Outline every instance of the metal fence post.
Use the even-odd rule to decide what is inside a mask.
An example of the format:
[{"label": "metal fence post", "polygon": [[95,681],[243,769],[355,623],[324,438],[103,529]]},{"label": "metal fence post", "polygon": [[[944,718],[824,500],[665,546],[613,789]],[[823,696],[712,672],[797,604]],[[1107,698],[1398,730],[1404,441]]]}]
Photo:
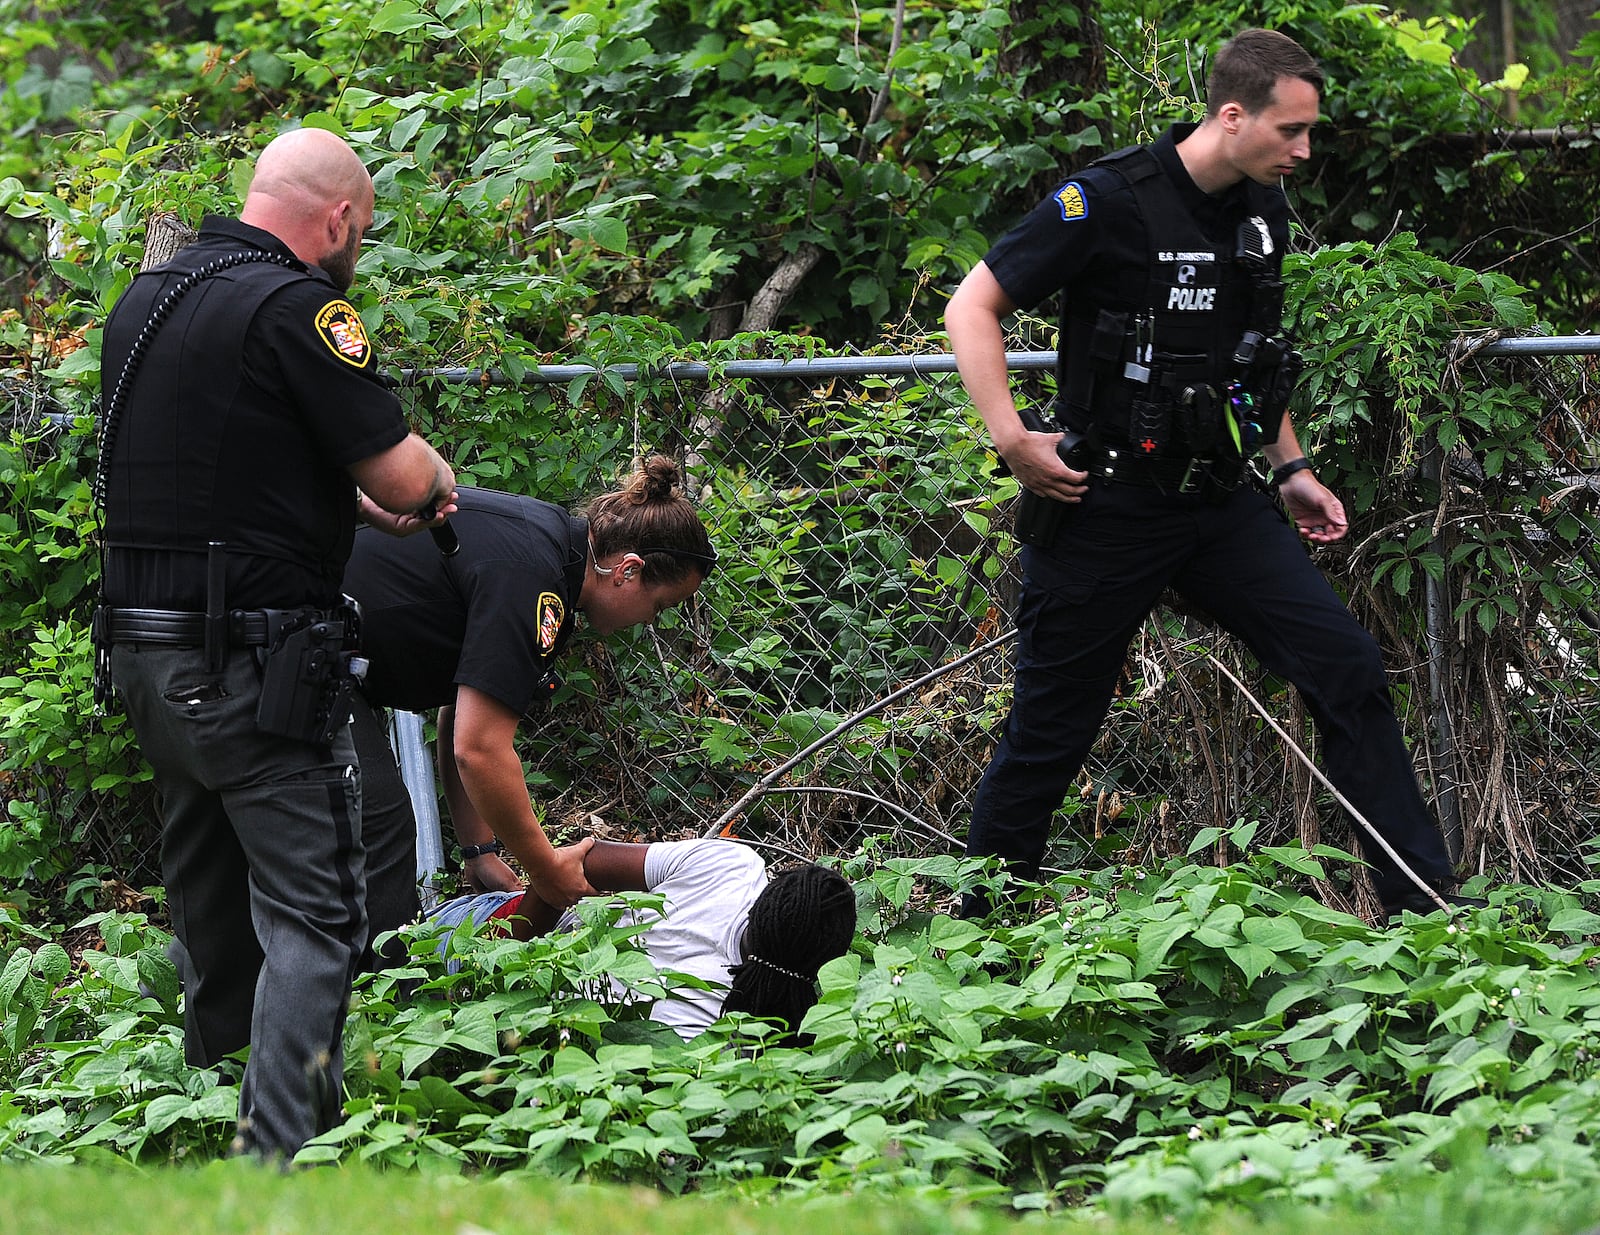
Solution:
[{"label": "metal fence post", "polygon": [[[1463,846],[1463,832],[1456,775],[1456,741],[1449,690],[1451,649],[1449,639],[1452,623],[1447,574],[1437,580],[1431,572],[1424,572],[1425,618],[1431,719],[1432,759],[1436,772],[1437,810],[1451,863],[1459,862]],[[1443,472],[1442,451],[1435,435],[1430,435],[1418,461],[1422,476],[1437,487],[1443,501]],[[1450,560],[1441,530],[1430,541],[1430,550],[1443,562]]]},{"label": "metal fence post", "polygon": [[414,712],[395,710],[390,725],[390,741],[397,758],[403,780],[411,797],[416,823],[416,873],[424,912],[430,912],[439,903],[438,880],[445,868],[444,851],[432,762],[423,734],[422,717]]}]

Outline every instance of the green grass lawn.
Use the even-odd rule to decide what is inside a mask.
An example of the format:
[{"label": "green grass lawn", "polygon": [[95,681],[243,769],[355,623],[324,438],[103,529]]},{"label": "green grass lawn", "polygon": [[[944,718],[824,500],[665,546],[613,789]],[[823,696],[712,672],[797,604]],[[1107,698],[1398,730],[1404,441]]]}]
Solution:
[{"label": "green grass lawn", "polygon": [[1040,1225],[1091,1230],[1097,1235],[1153,1235],[1181,1228],[1185,1235],[1586,1235],[1600,1220],[1600,1197],[1556,1203],[1532,1188],[1489,1193],[1467,1173],[1448,1176],[1402,1195],[1375,1197],[1362,1209],[1301,1206],[1219,1211],[1184,1220],[1077,1218],[1072,1214],[1014,1216],[921,1195],[890,1202],[839,1196],[789,1202],[675,1199],[641,1188],[567,1186],[539,1180],[484,1180],[343,1168],[317,1169],[284,1174],[235,1160],[193,1169],[172,1168],[114,1171],[78,1166],[14,1165],[0,1168],[0,1235],[196,1235],[215,1231],[238,1235],[584,1235],[599,1231],[638,1235],[923,1235],[978,1235]]}]

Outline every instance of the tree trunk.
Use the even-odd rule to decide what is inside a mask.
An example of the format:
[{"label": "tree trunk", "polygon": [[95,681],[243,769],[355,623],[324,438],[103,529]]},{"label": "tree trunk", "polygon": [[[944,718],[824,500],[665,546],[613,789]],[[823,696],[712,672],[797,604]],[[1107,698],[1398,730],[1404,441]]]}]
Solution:
[{"label": "tree trunk", "polygon": [[[1048,94],[1067,100],[1088,99],[1108,89],[1104,40],[1096,16],[1097,0],[1010,0],[1009,9],[1012,25],[1008,43],[1003,47],[996,62],[1003,78],[1012,83],[1024,99]],[[1068,168],[1044,170],[1029,183],[1016,212],[1032,206],[1055,188]],[[1092,120],[1074,111],[1063,114],[1063,127],[1068,134],[1095,128],[1101,133],[1102,150],[1111,137],[1108,122]],[[1076,44],[1076,55],[1062,55],[1057,43]],[[1076,22],[1063,19],[1070,13],[1076,13]]]},{"label": "tree trunk", "polygon": [[141,271],[149,270],[166,263],[181,249],[196,240],[197,232],[186,224],[175,212],[161,212],[151,216],[147,226],[147,239],[141,262]]},{"label": "tree trunk", "polygon": [[815,267],[822,257],[822,249],[810,242],[802,242],[793,253],[784,258],[749,302],[738,329],[739,333],[771,330],[779,315],[808,273]]},{"label": "tree trunk", "polygon": [[[748,303],[736,333],[767,331],[772,329],[778,317],[805,277],[819,262],[823,254],[819,246],[804,241],[776,267]],[[695,487],[695,476],[704,466],[703,452],[721,433],[726,413],[734,397],[729,386],[710,390],[692,421],[684,463],[686,478],[691,489]]]}]

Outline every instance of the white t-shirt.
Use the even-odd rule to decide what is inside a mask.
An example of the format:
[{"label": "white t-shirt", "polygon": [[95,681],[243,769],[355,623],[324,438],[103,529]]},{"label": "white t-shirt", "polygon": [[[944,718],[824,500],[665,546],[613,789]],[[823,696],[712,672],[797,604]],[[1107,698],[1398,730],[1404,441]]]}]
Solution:
[{"label": "white t-shirt", "polygon": [[[663,913],[628,911],[620,924],[650,923],[639,941],[658,971],[670,970],[690,974],[714,985],[710,990],[678,989],[671,997],[654,1001],[650,1018],[669,1026],[686,1039],[694,1038],[718,1017],[730,980],[729,970],[743,959],[740,945],[750,908],[769,882],[766,864],[752,847],[719,838],[651,843],[645,855],[644,874],[647,889],[664,897]],[[469,917],[480,925],[517,893],[491,893],[454,899],[435,911],[430,920],[453,927]],[[565,911],[554,929],[573,930],[580,924],[575,909]]]}]

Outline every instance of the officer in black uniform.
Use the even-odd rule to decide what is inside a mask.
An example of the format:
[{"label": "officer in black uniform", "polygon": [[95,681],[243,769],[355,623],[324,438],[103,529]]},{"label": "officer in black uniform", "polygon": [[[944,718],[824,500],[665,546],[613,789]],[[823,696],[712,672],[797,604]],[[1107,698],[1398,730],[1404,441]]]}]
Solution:
[{"label": "officer in black uniform", "polygon": [[[462,487],[451,520],[460,551],[444,557],[423,537],[398,539],[367,529],[358,534],[345,585],[363,610],[363,649],[371,664],[358,696],[354,727],[368,791],[364,806],[373,937],[414,920],[418,913],[414,815],[373,706],[419,711],[437,707],[440,774],[470,885],[481,891],[521,889],[522,883],[500,855],[509,851],[543,901],[560,909],[593,892],[582,870],[589,839],[558,849],[551,845],[533,809],[514,742],[520,718],[555,688],[553,664],[572,634],[578,610],[600,635],[651,620],[691,596],[711,571],[717,557],[673,461],[657,455],[640,466],[622,489],[595,498],[578,517],[557,506],[523,496]],[[372,511],[368,522],[383,524],[383,512]]]},{"label": "officer in black uniform", "polygon": [[[1421,877],[1437,888],[1452,876],[1442,838],[1425,805],[1396,721],[1378,648],[1314,567],[1276,505],[1246,482],[1245,460],[1262,448],[1298,534],[1319,545],[1346,535],[1346,513],[1300,451],[1285,406],[1299,359],[1281,340],[1281,257],[1288,239],[1287,205],[1278,181],[1309,156],[1309,132],[1318,115],[1323,74],[1299,45],[1278,32],[1250,29],[1221,48],[1208,83],[1208,110],[1200,125],[1177,124],[1152,145],[1107,155],[1065,184],[992,249],[952,296],[945,321],[963,380],[1001,455],[1025,489],[1017,521],[1024,571],[1013,706],[975,800],[967,852],[1002,857],[1022,876],[1037,877],[1052,815],[1081,769],[1110,704],[1128,645],[1165,587],[1173,587],[1247,644],[1265,668],[1297,686],[1323,736],[1328,776]],[[1025,429],[1008,388],[1001,320],[1061,292],[1058,433]],[[1385,908],[1433,908],[1433,901],[1361,834]]]},{"label": "officer in black uniform", "polygon": [[[209,1066],[250,1045],[240,1099],[240,1149],[285,1159],[338,1117],[342,1033],[353,974],[367,937],[359,771],[348,722],[356,622],[341,598],[341,578],[354,533],[357,481],[371,500],[394,512],[452,508],[452,471],[428,444],[408,432],[397,399],[382,386],[361,317],[344,297],[374,205],[372,181],[355,152],[332,133],[302,128],[279,137],[262,152],[239,220],[207,217],[198,239],[164,267],[139,275],[112,311],[104,331],[101,460],[96,489],[105,506],[103,604],[96,617],[97,642],[153,771],[161,799],[163,875],[185,981],[185,1047],[190,1063]],[[390,520],[396,531],[422,525],[408,516]]]}]

